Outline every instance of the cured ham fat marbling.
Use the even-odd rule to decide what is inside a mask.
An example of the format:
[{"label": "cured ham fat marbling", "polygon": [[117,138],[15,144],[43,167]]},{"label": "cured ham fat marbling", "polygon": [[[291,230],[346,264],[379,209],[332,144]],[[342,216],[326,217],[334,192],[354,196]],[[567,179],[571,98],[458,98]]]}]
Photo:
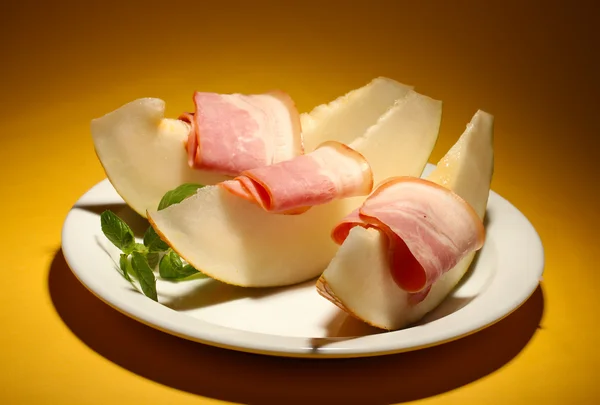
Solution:
[{"label": "cured ham fat marbling", "polygon": [[299,214],[304,212],[313,206],[325,204],[336,199],[367,195],[371,192],[373,185],[373,174],[367,161],[360,153],[339,142],[329,141],[322,144],[312,152],[287,161],[246,171],[233,180],[227,181],[220,184],[233,193],[252,202],[256,203],[266,211],[274,213]]},{"label": "cured ham fat marbling", "polygon": [[179,118],[191,126],[186,146],[189,167],[232,176],[236,176],[244,171],[288,160],[303,154],[300,117],[292,99],[285,92],[273,91],[268,93],[255,95],[233,94],[222,94],[203,92],[195,92],[193,97],[195,108],[194,113],[184,113]]}]

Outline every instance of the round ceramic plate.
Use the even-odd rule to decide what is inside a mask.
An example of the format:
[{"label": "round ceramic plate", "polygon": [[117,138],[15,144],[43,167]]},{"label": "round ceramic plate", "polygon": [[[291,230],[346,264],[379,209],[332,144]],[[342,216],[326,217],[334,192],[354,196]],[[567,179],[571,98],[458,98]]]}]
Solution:
[{"label": "round ceramic plate", "polygon": [[123,202],[108,180],[104,180],[84,194],[69,212],[64,224],[62,236],[63,253],[71,269],[84,286],[106,303],[123,313],[149,326],[177,336],[202,343],[236,350],[280,356],[321,358],[373,356],[407,351],[444,343],[478,331],[508,315],[526,301],[536,288],[543,271],[544,257],[542,244],[535,230],[526,218],[509,202],[492,191],[490,195],[486,217],[487,238],[485,244],[461,282],[442,304],[418,323],[402,330],[387,332],[373,328],[347,315],[317,293],[314,280],[286,288],[248,289],[226,285],[208,278],[179,282],[157,281],[159,303],[155,302],[137,291],[118,271],[119,251],[103,235],[100,225],[100,212],[109,208],[128,223],[140,239],[149,224],[136,214]]}]

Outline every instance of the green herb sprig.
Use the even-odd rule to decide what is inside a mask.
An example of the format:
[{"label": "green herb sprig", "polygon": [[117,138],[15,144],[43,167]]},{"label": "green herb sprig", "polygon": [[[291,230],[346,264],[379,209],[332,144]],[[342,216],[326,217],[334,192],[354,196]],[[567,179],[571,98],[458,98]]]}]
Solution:
[{"label": "green herb sprig", "polygon": [[[110,242],[122,251],[119,261],[119,268],[123,277],[135,286],[137,281],[142,293],[153,300],[158,302],[155,271],[157,266],[161,278],[173,281],[179,281],[203,274],[189,264],[184,265],[179,255],[169,247],[167,243],[161,239],[152,226],[147,229],[143,237],[143,243],[136,243],[133,231],[123,220],[110,210],[106,210],[101,215],[101,230]],[[185,183],[165,194],[159,203],[158,211],[178,203],[193,195],[202,185]]]}]

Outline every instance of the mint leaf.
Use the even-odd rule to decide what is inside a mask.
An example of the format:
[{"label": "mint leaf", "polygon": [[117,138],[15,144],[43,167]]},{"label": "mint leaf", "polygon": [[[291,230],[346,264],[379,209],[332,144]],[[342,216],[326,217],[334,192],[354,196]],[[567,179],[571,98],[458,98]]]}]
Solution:
[{"label": "mint leaf", "polygon": [[171,205],[179,203],[188,197],[196,193],[197,189],[204,187],[203,185],[194,184],[190,183],[184,183],[176,188],[167,192],[163,197],[160,202],[158,208],[159,211],[166,208]]},{"label": "mint leaf", "polygon": [[183,266],[182,262],[178,254],[173,251],[169,251],[160,261],[159,268],[159,273],[162,278],[172,279],[173,278],[177,278],[180,270],[182,270]]},{"label": "mint leaf", "polygon": [[127,254],[131,253],[133,251],[135,244],[134,234],[128,225],[110,210],[106,210],[101,215],[101,227],[102,231],[109,241],[122,251]]},{"label": "mint leaf", "polygon": [[205,275],[191,265],[190,264],[186,264],[183,268],[181,272],[183,275],[183,277],[182,278],[191,276],[192,275],[197,274],[206,277]]},{"label": "mint leaf", "polygon": [[193,266],[189,265],[183,266],[181,259],[177,253],[173,251],[169,251],[168,253],[164,255],[160,262],[159,267],[159,273],[162,278],[168,279],[172,279],[176,280],[184,278],[199,272]]},{"label": "mint leaf", "polygon": [[151,269],[155,269],[159,261],[159,253],[157,252],[151,252],[146,255],[146,256],[148,263]]},{"label": "mint leaf", "polygon": [[119,263],[121,271],[122,270],[124,278],[127,280],[131,282],[132,281],[129,275],[129,270],[130,272],[131,265],[128,259],[128,254],[122,254],[121,253]]},{"label": "mint leaf", "polygon": [[145,233],[143,239],[143,243],[147,248],[149,252],[160,252],[168,250],[169,248],[168,244],[165,243],[156,232],[153,227],[149,227]]},{"label": "mint leaf", "polygon": [[131,263],[133,271],[136,273],[137,277],[143,292],[146,296],[158,302],[157,294],[156,285],[156,279],[152,270],[149,265],[148,261],[144,255],[138,252],[132,252],[132,258]]},{"label": "mint leaf", "polygon": [[171,281],[190,281],[195,280],[204,279],[208,277],[207,275],[199,271],[190,265],[185,266],[189,266],[197,272],[183,278],[177,279]]}]

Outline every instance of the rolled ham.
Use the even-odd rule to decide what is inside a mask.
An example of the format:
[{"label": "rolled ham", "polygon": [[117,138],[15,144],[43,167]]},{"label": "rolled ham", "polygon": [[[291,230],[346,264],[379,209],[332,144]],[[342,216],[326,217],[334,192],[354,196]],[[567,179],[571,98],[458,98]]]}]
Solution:
[{"label": "rolled ham", "polygon": [[291,98],[281,90],[267,93],[255,95],[231,94],[220,94],[204,92],[195,92],[193,97],[195,108],[194,113],[184,113],[178,118],[190,124],[190,131],[186,145],[189,167],[236,177],[244,171],[288,160],[303,154],[300,119],[299,114]]},{"label": "rolled ham", "polygon": [[329,141],[322,144],[313,151],[290,160],[249,170],[232,180],[219,184],[237,196],[244,198],[259,205],[266,211],[274,213],[291,214],[301,214],[313,206],[324,204],[336,199],[367,195],[372,191],[373,183],[373,174],[367,161],[359,152],[339,142]]},{"label": "rolled ham", "polygon": [[385,235],[388,241],[389,263],[393,279],[399,287],[410,293],[409,300],[415,304],[423,300],[427,295],[431,287],[443,274],[451,269],[468,254],[481,248],[485,239],[484,223],[470,205],[451,190],[427,180],[410,177],[398,177],[389,180],[379,186],[358,209],[351,213],[333,229],[332,236],[335,242],[341,245],[354,226],[377,229]]}]

